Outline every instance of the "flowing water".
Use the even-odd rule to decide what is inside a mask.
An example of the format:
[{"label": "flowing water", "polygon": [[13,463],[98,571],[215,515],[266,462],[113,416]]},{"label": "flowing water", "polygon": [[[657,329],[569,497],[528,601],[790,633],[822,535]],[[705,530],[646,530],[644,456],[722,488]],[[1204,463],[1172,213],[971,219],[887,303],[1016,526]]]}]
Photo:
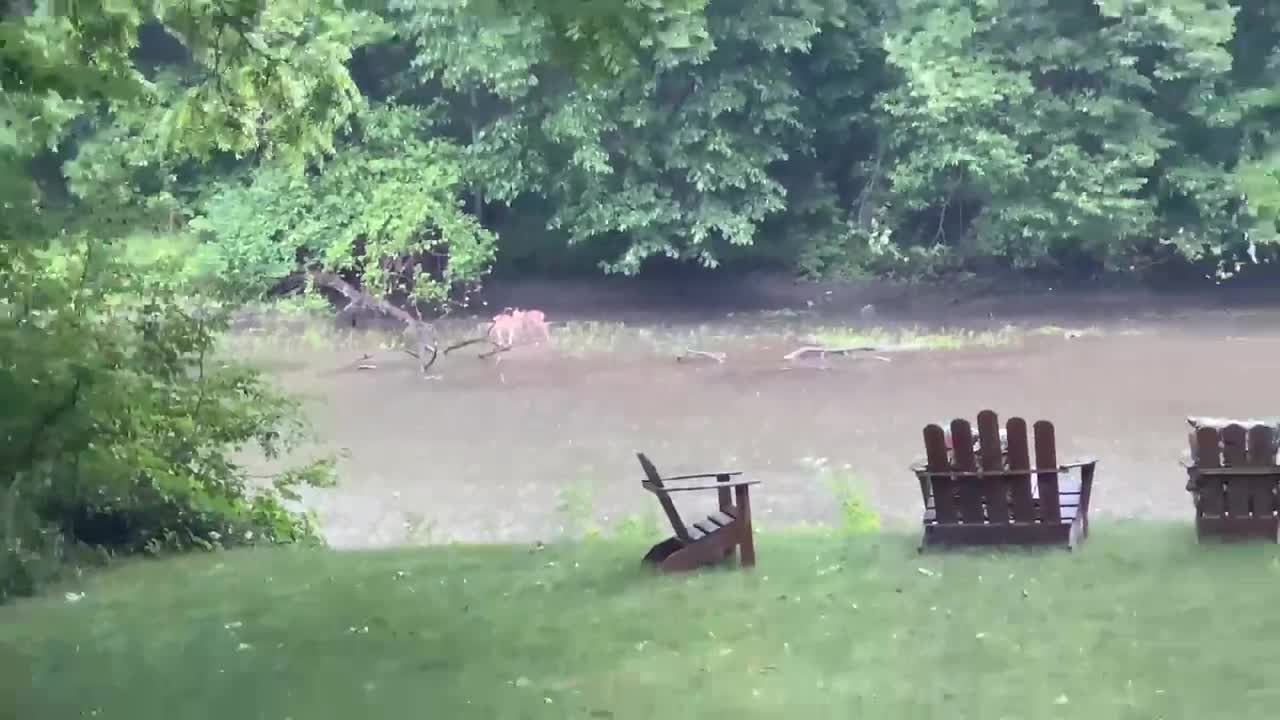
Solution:
[{"label": "flowing water", "polygon": [[[685,310],[679,314],[591,306],[595,322],[553,326],[554,342],[481,361],[471,349],[443,358],[425,378],[409,356],[386,350],[371,353],[377,369],[357,369],[358,360],[385,336],[357,331],[334,343],[278,332],[247,332],[236,340],[290,390],[301,394],[326,448],[345,452],[340,487],[309,495],[331,542],[343,548],[412,542],[548,540],[589,525],[608,529],[627,519],[654,522],[658,504],[641,487],[635,451],[645,451],[665,473],[740,470],[763,482],[753,495],[761,526],[839,521],[840,505],[831,477],[853,485],[889,524],[913,522],[920,512],[919,489],[907,466],[922,454],[921,426],[990,408],[1002,415],[1055,421],[1062,459],[1090,455],[1100,459],[1093,506],[1099,515],[1191,518],[1179,459],[1186,446],[1186,415],[1247,416],[1277,414],[1280,397],[1271,388],[1280,355],[1280,310],[1200,301],[1175,303],[1115,295],[1106,299],[1011,304],[1007,299],[948,305],[946,314],[917,306],[860,313],[844,308],[761,313],[758,308]],[[887,345],[881,351],[791,363],[781,359],[807,336],[834,328],[856,340]],[[677,362],[674,356],[688,346],[725,354],[727,359]],[[563,307],[547,312],[551,320],[574,315]]]}]

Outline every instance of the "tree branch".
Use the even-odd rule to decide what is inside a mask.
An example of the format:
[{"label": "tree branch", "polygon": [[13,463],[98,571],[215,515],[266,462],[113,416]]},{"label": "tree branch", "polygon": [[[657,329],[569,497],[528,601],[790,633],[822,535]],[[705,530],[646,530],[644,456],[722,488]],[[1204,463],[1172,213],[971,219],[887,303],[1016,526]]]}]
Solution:
[{"label": "tree branch", "polygon": [[338,292],[349,301],[346,309],[365,308],[400,320],[414,335],[418,347],[417,351],[405,351],[422,362],[422,369],[425,373],[435,362],[439,354],[437,343],[430,336],[434,331],[431,325],[413,314],[383,298],[375,296],[352,285],[332,271],[312,270],[310,274],[316,284]]},{"label": "tree branch", "polygon": [[349,283],[334,272],[314,270],[310,274],[316,284],[326,287],[339,293],[349,301],[348,309],[362,307],[398,319],[411,329],[416,329],[419,325],[424,323],[406,310],[395,305],[383,298],[377,297],[358,288]]}]

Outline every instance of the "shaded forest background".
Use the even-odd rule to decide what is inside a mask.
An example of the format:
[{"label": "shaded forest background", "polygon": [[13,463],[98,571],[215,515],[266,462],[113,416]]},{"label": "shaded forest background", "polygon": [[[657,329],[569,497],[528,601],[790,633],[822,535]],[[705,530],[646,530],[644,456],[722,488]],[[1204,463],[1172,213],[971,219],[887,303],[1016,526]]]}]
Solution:
[{"label": "shaded forest background", "polygon": [[[770,267],[819,278],[870,274],[915,277],[1022,270],[1079,273],[1186,270],[1223,277],[1273,257],[1280,197],[1274,127],[1280,103],[1280,11],[1266,0],[1220,1],[712,0],[702,12],[672,15],[638,45],[635,61],[604,80],[557,62],[555,31],[544,16],[477,15],[464,0],[389,0],[362,29],[335,36],[345,17],[311,18],[320,39],[348,46],[351,84],[337,99],[353,111],[303,176],[258,152],[222,153],[210,162],[174,167],[158,156],[145,116],[83,131],[60,162],[70,164],[73,195],[87,183],[79,175],[126,169],[115,187],[137,188],[133,203],[151,208],[167,203],[168,228],[186,228],[202,251],[203,273],[270,288],[314,261],[370,275],[351,279],[388,288],[426,270],[438,281],[418,294],[436,302],[471,285],[493,265],[506,274],[639,272],[663,257],[707,266]],[[162,32],[143,33],[137,55],[144,64],[165,65],[168,81],[180,86],[185,65]]]},{"label": "shaded forest background", "polygon": [[1185,276],[1220,280],[1275,259],[1280,241],[1280,9],[1270,0],[629,0],[610,4],[561,0],[0,0],[0,398],[1,598],[30,591],[82,557],[316,539],[314,524],[296,509],[299,487],[333,482],[331,458],[301,465],[269,478],[251,476],[233,452],[252,446],[275,458],[306,438],[297,403],[277,393],[258,371],[218,352],[218,339],[244,303],[287,295],[315,298],[321,292],[401,318],[421,347],[433,342],[432,319],[470,300],[488,275],[638,274],[663,266],[776,269],[806,277],[926,278],[1017,272]]}]

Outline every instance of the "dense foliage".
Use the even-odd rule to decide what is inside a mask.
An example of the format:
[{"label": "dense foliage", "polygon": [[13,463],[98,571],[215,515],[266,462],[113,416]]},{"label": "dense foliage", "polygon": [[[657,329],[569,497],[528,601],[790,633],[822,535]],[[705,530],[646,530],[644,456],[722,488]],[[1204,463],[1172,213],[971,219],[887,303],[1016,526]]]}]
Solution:
[{"label": "dense foliage", "polygon": [[502,259],[532,258],[552,267],[567,255],[592,259],[612,271],[637,272],[646,258],[660,254],[713,266],[725,259],[762,259],[810,273],[873,271],[921,274],[952,269],[1034,268],[1102,270],[1199,259],[1224,263],[1227,270],[1246,257],[1266,259],[1276,242],[1277,171],[1274,125],[1280,79],[1280,12],[1263,0],[1157,0],[1153,2],[961,0],[711,0],[702,16],[671,23],[641,48],[638,65],[605,83],[574,80],[557,67],[542,24],[514,18],[476,18],[460,0],[391,0],[389,17],[398,35],[376,51],[382,80],[362,84],[366,91],[443,116],[437,127],[469,152],[472,212],[499,232]]},{"label": "dense foliage", "polygon": [[[220,3],[48,4],[15,9],[0,22],[0,162],[5,169],[3,234],[0,238],[0,396],[5,404],[0,469],[4,493],[0,599],[30,590],[89,547],[108,554],[260,542],[290,542],[313,537],[308,519],[285,506],[300,485],[326,483],[330,464],[321,462],[289,469],[266,482],[255,482],[231,453],[253,443],[270,459],[299,439],[302,427],[294,403],[272,391],[254,370],[215,357],[215,339],[227,320],[226,308],[193,292],[183,266],[172,254],[152,252],[154,220],[167,210],[163,182],[148,184],[165,164],[222,153],[254,153],[303,160],[332,146],[327,134],[338,127],[361,101],[337,47],[311,51],[311,39],[331,31],[306,18],[305,4],[275,3],[259,14]],[[129,57],[147,23],[186,55],[186,77],[164,77]],[[309,46],[304,61],[282,62],[300,43]]]},{"label": "dense foliage", "polygon": [[[142,42],[136,55],[154,71],[157,101],[133,115],[118,110],[77,136],[80,144],[67,165],[74,193],[108,192],[107,205],[162,211],[171,229],[195,231],[209,252],[208,274],[259,294],[328,270],[377,296],[412,302],[421,317],[444,311],[482,281],[492,262],[549,269],[593,263],[610,272],[636,273],[655,255],[716,267],[724,261],[766,263],[813,275],[872,272],[908,275],[1025,268],[1095,272],[1191,261],[1225,274],[1274,254],[1280,192],[1273,132],[1280,75],[1280,13],[1261,0],[1160,0],[1156,2],[963,0],[729,0],[616,3],[602,16],[592,6],[554,0],[387,0],[359,11],[332,4],[315,13],[272,4],[260,20],[276,53],[233,42],[234,78],[265,78],[268,89],[290,84],[295,93],[235,90],[223,109],[195,112],[204,91],[190,86],[199,52],[174,60],[174,49],[159,41]],[[231,128],[186,142],[187,160],[160,159],[172,131],[197,121]],[[285,154],[245,130],[284,139]],[[317,120],[289,105],[325,108]]]},{"label": "dense foliage", "polygon": [[[355,52],[397,43],[377,3],[355,8],[337,0],[125,0],[107,3],[54,0],[7,0],[0,5],[0,395],[6,411],[0,422],[0,601],[30,591],[79,559],[125,553],[316,540],[315,527],[293,504],[301,487],[331,483],[333,464],[326,458],[266,476],[249,474],[240,451],[256,448],[262,459],[274,460],[306,436],[296,403],[272,390],[259,373],[218,353],[217,342],[238,302],[298,276],[352,289],[384,303],[393,296],[427,312],[440,312],[475,285],[493,260],[494,236],[458,202],[471,174],[468,148],[433,130],[437,118],[425,106],[369,101],[353,73]],[[608,11],[584,13],[562,0],[489,0],[471,8],[489,23],[512,17],[549,27],[545,46],[560,64],[587,77],[606,77],[633,63],[643,40],[677,18],[699,18],[703,0],[628,3]]]}]

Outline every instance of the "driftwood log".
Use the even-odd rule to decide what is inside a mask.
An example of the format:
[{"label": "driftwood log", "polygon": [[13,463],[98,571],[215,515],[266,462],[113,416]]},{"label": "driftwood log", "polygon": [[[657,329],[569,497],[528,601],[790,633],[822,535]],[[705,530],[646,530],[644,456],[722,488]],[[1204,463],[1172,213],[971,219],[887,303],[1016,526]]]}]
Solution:
[{"label": "driftwood log", "polygon": [[812,355],[816,355],[819,357],[825,357],[829,355],[847,355],[858,352],[876,352],[878,348],[867,346],[843,347],[830,347],[812,345],[801,347],[785,355],[784,359],[788,361],[794,361],[801,358]]},{"label": "driftwood log", "polygon": [[683,354],[676,356],[677,362],[684,362],[699,358],[709,359],[721,364],[725,362],[727,358],[726,354],[722,352],[712,352],[686,348]]}]

